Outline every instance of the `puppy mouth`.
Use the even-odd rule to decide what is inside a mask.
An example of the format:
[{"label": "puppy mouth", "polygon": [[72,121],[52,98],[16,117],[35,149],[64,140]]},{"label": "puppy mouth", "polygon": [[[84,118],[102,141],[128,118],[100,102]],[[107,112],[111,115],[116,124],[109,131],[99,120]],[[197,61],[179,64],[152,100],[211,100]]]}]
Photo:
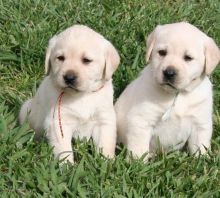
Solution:
[{"label": "puppy mouth", "polygon": [[77,92],[81,92],[82,91],[77,88],[73,86],[69,85],[64,88],[65,89],[69,89],[73,90]]},{"label": "puppy mouth", "polygon": [[172,88],[173,89],[177,90],[177,89],[172,83],[166,82],[164,83],[162,83],[161,86],[168,86]]}]

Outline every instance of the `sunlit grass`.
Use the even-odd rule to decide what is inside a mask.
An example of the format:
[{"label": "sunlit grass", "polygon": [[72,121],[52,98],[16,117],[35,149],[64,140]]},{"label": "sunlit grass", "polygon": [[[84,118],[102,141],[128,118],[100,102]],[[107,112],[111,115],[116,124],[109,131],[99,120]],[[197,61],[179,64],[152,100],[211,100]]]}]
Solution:
[{"label": "sunlit grass", "polygon": [[122,146],[118,146],[116,159],[111,161],[106,160],[96,152],[92,142],[76,141],[73,144],[76,162],[74,166],[67,164],[62,166],[53,158],[52,151],[45,140],[38,142],[33,141],[33,132],[25,125],[20,127],[17,122],[17,116],[21,103],[34,94],[44,74],[44,55],[49,38],[53,35],[76,23],[85,24],[104,35],[115,45],[121,55],[121,64],[114,76],[115,98],[117,98],[121,92],[130,81],[134,79],[145,65],[145,44],[146,36],[159,24],[170,23],[180,21],[188,21],[200,28],[220,44],[220,2],[216,0],[184,1],[123,0],[118,1],[78,0],[74,1],[42,0],[33,1],[29,0],[17,1],[0,1],[0,118],[0,187],[1,197],[62,197],[148,197],[220,197],[220,120],[219,116],[220,98],[220,70],[216,69],[212,77],[212,81],[214,85],[214,132],[212,144],[212,151],[208,155],[197,158],[190,156],[185,152],[173,152],[166,154],[161,154],[147,164],[139,160],[128,163],[125,159],[125,150]]}]

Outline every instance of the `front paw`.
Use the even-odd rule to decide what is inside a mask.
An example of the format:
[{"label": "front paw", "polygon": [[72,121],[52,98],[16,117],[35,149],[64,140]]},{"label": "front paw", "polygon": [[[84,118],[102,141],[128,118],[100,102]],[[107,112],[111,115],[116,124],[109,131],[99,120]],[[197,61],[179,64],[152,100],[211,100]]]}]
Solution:
[{"label": "front paw", "polygon": [[115,152],[102,152],[102,153],[105,157],[109,159],[113,159],[115,156]]},{"label": "front paw", "polygon": [[55,156],[57,156],[59,160],[61,163],[61,164],[65,163],[69,163],[68,162],[72,164],[74,164],[73,154],[72,151],[66,151],[62,152],[58,154],[55,153]]},{"label": "front paw", "polygon": [[198,146],[194,144],[195,145],[189,145],[189,147],[190,153],[197,157],[201,155],[206,155],[207,154],[210,149],[211,151],[210,145],[206,146],[203,145],[199,146]]},{"label": "front paw", "polygon": [[99,152],[102,153],[103,156],[109,159],[113,159],[115,156],[115,149],[101,148],[99,148]]},{"label": "front paw", "polygon": [[148,163],[151,159],[152,161],[153,155],[154,157],[153,153],[145,153],[142,155],[138,155],[131,152],[129,152],[126,156],[126,161],[130,163],[131,162],[133,161],[131,160],[140,160],[144,162],[144,163]]}]

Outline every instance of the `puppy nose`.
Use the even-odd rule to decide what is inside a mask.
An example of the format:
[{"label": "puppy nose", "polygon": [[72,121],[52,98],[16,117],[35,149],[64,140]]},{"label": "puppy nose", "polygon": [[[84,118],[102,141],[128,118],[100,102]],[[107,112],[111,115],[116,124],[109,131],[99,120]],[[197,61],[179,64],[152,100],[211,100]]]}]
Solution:
[{"label": "puppy nose", "polygon": [[74,85],[76,81],[77,76],[76,75],[73,71],[67,71],[65,75],[63,77],[64,80],[67,85]]},{"label": "puppy nose", "polygon": [[176,68],[169,66],[171,67],[167,67],[163,72],[164,77],[168,80],[170,80],[174,79],[177,73],[175,69]]}]

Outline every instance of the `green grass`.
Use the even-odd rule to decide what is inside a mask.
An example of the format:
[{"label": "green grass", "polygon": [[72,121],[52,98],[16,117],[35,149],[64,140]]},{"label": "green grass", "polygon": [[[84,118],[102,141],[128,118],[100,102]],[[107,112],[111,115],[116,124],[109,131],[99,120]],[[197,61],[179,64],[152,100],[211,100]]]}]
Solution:
[{"label": "green grass", "polygon": [[220,44],[220,0],[200,0],[184,1],[178,0],[174,1],[132,0],[98,0],[84,0],[66,1],[50,0],[46,1],[40,0],[13,0],[0,0],[0,142],[0,187],[1,197],[101,197],[220,197],[220,82],[220,69],[216,69],[212,77],[214,88],[214,133],[212,143],[212,150],[208,155],[197,158],[190,156],[185,152],[173,152],[166,154],[161,154],[148,164],[144,164],[141,160],[133,161],[129,164],[125,159],[125,149],[121,146],[117,146],[117,156],[114,161],[106,160],[96,152],[92,142],[74,141],[74,153],[76,162],[74,166],[67,164],[59,166],[57,161],[53,158],[52,151],[45,140],[41,142],[33,142],[33,133],[27,125],[19,126],[17,122],[18,111],[22,102],[33,95],[43,77],[44,69],[44,55],[48,40],[54,34],[63,30],[67,27],[77,23],[88,25],[108,38],[117,48],[121,57],[120,67],[114,76],[115,94],[116,99],[130,81],[135,78],[144,66],[145,43],[146,35],[150,33],[157,24],[170,23],[185,20],[190,22],[200,28]]}]

